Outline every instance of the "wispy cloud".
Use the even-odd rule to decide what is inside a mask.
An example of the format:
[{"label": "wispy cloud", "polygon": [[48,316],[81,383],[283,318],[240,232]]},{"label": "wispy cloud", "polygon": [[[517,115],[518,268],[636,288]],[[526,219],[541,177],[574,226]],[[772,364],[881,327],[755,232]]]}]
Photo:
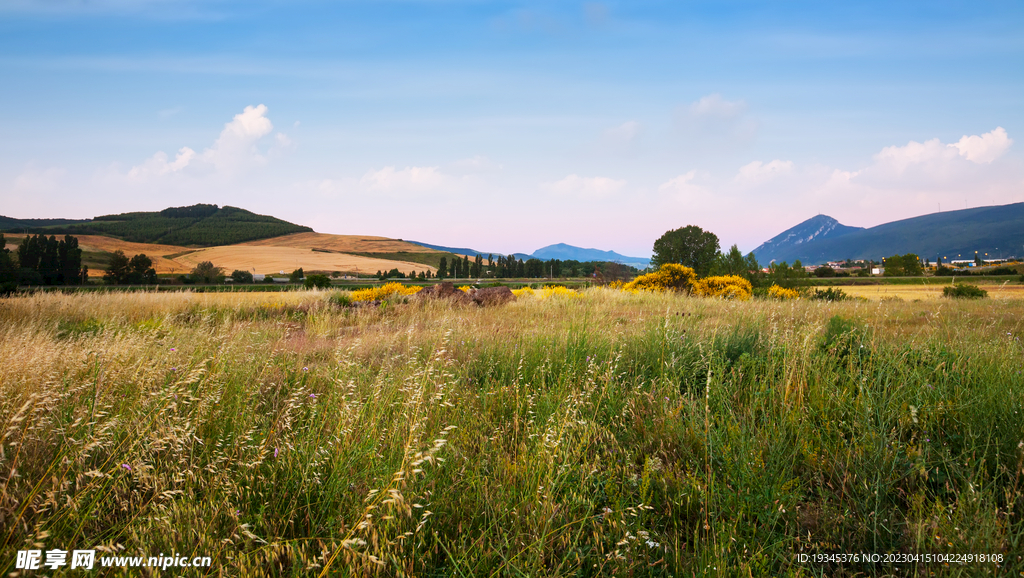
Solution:
[{"label": "wispy cloud", "polygon": [[561,195],[570,195],[585,199],[602,199],[607,198],[621,191],[626,186],[626,181],[604,177],[582,177],[576,174],[571,174],[557,181],[541,184],[541,190]]}]

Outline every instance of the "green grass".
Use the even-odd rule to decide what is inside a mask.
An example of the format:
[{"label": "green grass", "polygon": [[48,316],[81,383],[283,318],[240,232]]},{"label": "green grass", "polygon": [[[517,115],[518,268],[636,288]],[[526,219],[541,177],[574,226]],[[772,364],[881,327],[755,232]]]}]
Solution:
[{"label": "green grass", "polygon": [[[909,303],[726,301],[590,289],[578,298],[523,299],[495,309],[427,303],[360,309],[344,308],[344,294],[37,294],[0,301],[0,425],[2,429],[0,554],[11,572],[16,551],[33,542],[66,550],[102,545],[144,554],[165,552],[213,556],[215,574],[233,576],[754,576],[1013,575],[1023,570],[1024,360],[1024,302],[982,300],[933,305]],[[1002,565],[799,564],[800,553],[1001,553]]]}]

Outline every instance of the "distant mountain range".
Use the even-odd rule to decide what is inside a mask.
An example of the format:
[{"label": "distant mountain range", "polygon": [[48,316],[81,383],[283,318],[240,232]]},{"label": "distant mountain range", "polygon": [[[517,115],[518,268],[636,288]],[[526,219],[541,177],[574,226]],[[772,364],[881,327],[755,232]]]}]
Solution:
[{"label": "distant mountain range", "polygon": [[973,258],[976,251],[991,258],[1017,256],[1024,256],[1024,202],[1006,205],[982,207],[937,213],[891,222],[869,228],[848,227],[828,216],[818,215],[791,228],[754,249],[753,253],[761,264],[766,265],[772,261],[790,263],[799,259],[805,266],[846,259],[879,259],[896,254],[913,253],[933,261],[941,257],[945,260]]},{"label": "distant mountain range", "polygon": [[[645,258],[625,256],[615,252],[589,248],[581,248],[562,243],[542,247],[531,254],[523,253],[513,253],[516,258],[524,260],[535,258],[546,261],[552,259],[564,260],[614,262],[633,266],[639,268],[644,268],[650,265],[650,259]],[[499,252],[479,251],[468,248],[458,248],[435,245],[414,241],[406,241],[437,250],[466,255],[479,255],[508,256]]]}]

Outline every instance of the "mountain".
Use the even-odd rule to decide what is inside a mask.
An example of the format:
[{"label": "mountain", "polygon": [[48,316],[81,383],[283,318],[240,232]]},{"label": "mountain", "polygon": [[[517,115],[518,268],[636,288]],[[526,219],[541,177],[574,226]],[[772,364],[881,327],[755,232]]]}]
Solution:
[{"label": "mountain", "polygon": [[640,268],[644,268],[650,265],[650,258],[631,257],[622,255],[613,251],[607,251],[590,248],[581,248],[562,243],[547,246],[537,250],[532,254],[533,258],[544,260],[556,259],[563,260],[574,260],[582,262],[591,261],[613,262],[630,265]]},{"label": "mountain", "polygon": [[[41,220],[26,232],[50,234],[88,234],[109,236],[132,242],[188,246],[212,246],[234,244],[302,232],[312,232],[311,228],[293,224],[270,216],[258,215],[246,210],[234,207],[202,204],[192,206],[167,208],[159,212],[139,212],[100,216],[88,221],[67,223],[56,220]],[[25,231],[25,225],[9,226],[0,222],[0,230]]]},{"label": "mountain", "polygon": [[806,248],[808,243],[827,238],[836,238],[864,228],[844,226],[834,218],[824,215],[817,215],[787,230],[757,247],[753,252],[759,262],[767,264],[774,260],[778,262],[786,261],[791,262],[796,259],[804,260],[800,257],[791,257],[800,254]]},{"label": "mountain", "polygon": [[999,257],[1024,256],[1024,202],[1005,205],[981,207],[936,213],[886,223],[872,228],[847,230],[838,234],[821,234],[799,243],[791,242],[774,249],[772,244],[792,231],[800,229],[807,221],[774,238],[753,251],[759,262],[765,265],[772,260],[791,262],[798,259],[806,265],[844,259],[879,259],[896,254],[914,253],[923,258],[948,260],[973,258],[976,251],[991,258]]},{"label": "mountain", "polygon": [[[595,249],[587,249],[560,243],[541,248],[531,254],[523,253],[512,253],[513,256],[524,261],[533,258],[546,261],[552,259],[581,261],[616,262],[642,268],[649,266],[651,259],[625,256],[612,251],[606,251]],[[492,253],[494,257],[507,255],[496,252],[485,252],[467,248],[458,248],[435,245],[414,241],[407,241],[432,249],[464,255],[474,255],[479,254],[485,256]]]},{"label": "mountain", "polygon": [[496,252],[480,251],[468,248],[459,248],[442,246],[424,243],[416,241],[405,241],[411,243],[439,251],[447,252],[461,255],[474,256],[479,254],[486,258],[489,254],[495,257],[506,255],[504,254]]}]

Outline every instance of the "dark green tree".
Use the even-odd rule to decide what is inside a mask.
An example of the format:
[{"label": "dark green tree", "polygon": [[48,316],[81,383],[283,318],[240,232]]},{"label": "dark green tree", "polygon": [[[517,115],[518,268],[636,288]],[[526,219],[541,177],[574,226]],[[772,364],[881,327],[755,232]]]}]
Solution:
[{"label": "dark green tree", "polygon": [[652,266],[657,268],[664,264],[673,263],[681,264],[693,268],[698,276],[705,276],[710,273],[715,263],[716,257],[719,251],[719,239],[715,234],[695,226],[691,225],[683,228],[668,231],[655,241],[653,249]]},{"label": "dark green tree", "polygon": [[437,271],[437,279],[443,280],[448,277],[447,261],[447,257],[441,257],[439,265]]},{"label": "dark green tree", "polygon": [[6,248],[6,241],[3,234],[0,232],[0,295],[4,295],[12,293],[17,287],[17,271],[11,251]]},{"label": "dark green tree", "polygon": [[[191,276],[194,282],[211,284],[217,282],[218,277],[222,274],[222,269],[213,265],[211,261],[205,261],[200,263],[192,269]],[[301,269],[299,269],[300,276],[301,279]]]},{"label": "dark green tree", "polygon": [[130,260],[121,250],[117,250],[111,255],[103,280],[109,284],[122,284],[127,282],[128,277],[130,270]]},{"label": "dark green tree", "polygon": [[289,276],[289,283],[301,283],[305,275],[303,270],[300,266],[300,268],[294,270]]},{"label": "dark green tree", "polygon": [[325,289],[331,287],[331,281],[328,276],[321,274],[313,274],[306,277],[304,281],[304,287],[307,289],[317,288],[318,289]]},{"label": "dark green tree", "polygon": [[157,278],[155,270],[152,266],[152,261],[144,254],[140,254],[132,257],[129,263],[129,270],[126,282],[129,284],[157,284]]},{"label": "dark green tree", "polygon": [[734,244],[727,253],[720,253],[716,260],[716,264],[714,268],[715,273],[722,275],[735,275],[750,279],[750,273],[748,265],[737,245]]},{"label": "dark green tree", "polygon": [[234,270],[230,275],[233,282],[241,284],[244,283],[254,283],[254,277],[252,273],[248,271],[238,270]]}]

